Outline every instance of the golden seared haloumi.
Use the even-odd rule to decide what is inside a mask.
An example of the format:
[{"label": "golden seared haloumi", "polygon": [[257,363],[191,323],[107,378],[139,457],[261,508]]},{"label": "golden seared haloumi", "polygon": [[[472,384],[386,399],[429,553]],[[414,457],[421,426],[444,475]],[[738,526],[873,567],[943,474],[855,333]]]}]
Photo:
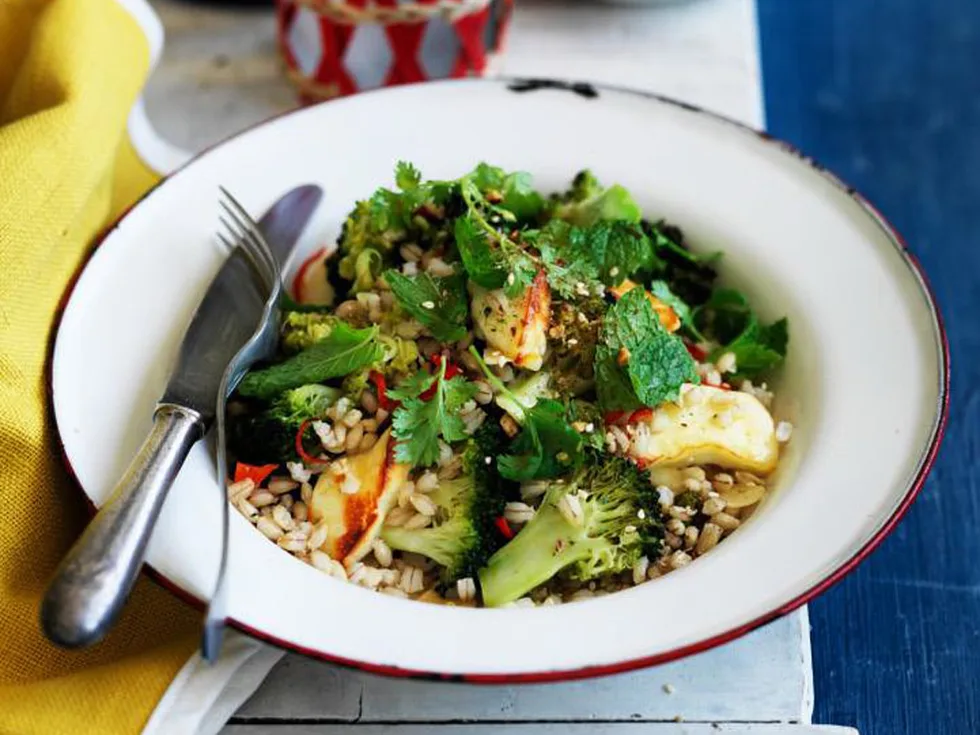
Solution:
[{"label": "golden seared haloumi", "polygon": [[[646,290],[646,297],[653,307],[661,323],[667,331],[673,333],[679,329],[681,325],[681,320],[675,311],[668,305]],[[624,294],[639,286],[634,282],[628,279],[616,286],[608,289],[618,301]]]},{"label": "golden seared haloumi", "polygon": [[471,285],[471,312],[479,335],[483,336],[490,349],[495,350],[518,366],[533,370],[539,370],[543,364],[547,348],[547,333],[551,312],[551,294],[543,271],[538,273],[531,285],[521,295],[510,299],[503,289],[487,290],[475,284]]},{"label": "golden seared haloumi", "polygon": [[753,395],[710,386],[685,385],[677,402],[666,403],[654,410],[649,416],[634,424],[634,435],[629,454],[649,466],[719,465],[724,468],[744,470],[765,475],[775,468],[778,458],[778,446],[773,419],[766,408]]},{"label": "golden seared haloumi", "polygon": [[310,505],[310,519],[314,524],[324,522],[328,531],[327,540],[322,549],[334,559],[341,560],[348,569],[367,554],[397,496],[398,489],[407,479],[410,466],[394,462],[394,445],[388,429],[369,451],[347,457],[345,472],[325,471],[316,483]]}]

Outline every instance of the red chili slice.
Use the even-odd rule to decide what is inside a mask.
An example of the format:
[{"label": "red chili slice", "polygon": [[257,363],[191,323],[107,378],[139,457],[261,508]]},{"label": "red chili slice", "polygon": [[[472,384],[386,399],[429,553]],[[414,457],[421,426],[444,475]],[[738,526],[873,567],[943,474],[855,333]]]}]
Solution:
[{"label": "red chili slice", "polygon": [[270,464],[258,466],[239,462],[235,464],[234,482],[239,482],[245,479],[251,479],[257,487],[279,466],[276,464]]},{"label": "red chili slice", "polygon": [[387,391],[386,380],[383,374],[377,371],[372,371],[369,375],[369,379],[375,386],[379,407],[390,412],[394,406],[394,402],[387,396]]},{"label": "red chili slice", "polygon": [[[447,361],[444,378],[447,380],[458,375],[462,374],[462,371],[457,365],[450,361]],[[435,396],[437,387],[435,383],[420,395],[421,400],[429,400]],[[430,360],[437,370],[441,369],[443,357],[441,354],[434,354]]]},{"label": "red chili slice", "polygon": [[695,344],[685,341],[684,343],[687,350],[692,357],[699,362],[704,362],[707,357],[707,353],[702,348]]},{"label": "red chili slice", "polygon": [[496,518],[494,522],[495,526],[508,541],[514,537],[514,533],[505,518],[501,516]]},{"label": "red chili slice", "polygon": [[633,412],[629,417],[627,421],[629,423],[637,423],[651,419],[653,415],[653,409],[648,407],[643,407]]},{"label": "red chili slice", "polygon": [[606,424],[614,424],[619,422],[626,416],[626,412],[622,410],[614,410],[604,414],[604,420]]},{"label": "red chili slice", "polygon": [[310,465],[323,465],[323,460],[308,453],[303,445],[303,438],[308,427],[311,425],[312,421],[308,419],[302,422],[296,435],[295,442],[295,448],[297,453],[305,464]]}]

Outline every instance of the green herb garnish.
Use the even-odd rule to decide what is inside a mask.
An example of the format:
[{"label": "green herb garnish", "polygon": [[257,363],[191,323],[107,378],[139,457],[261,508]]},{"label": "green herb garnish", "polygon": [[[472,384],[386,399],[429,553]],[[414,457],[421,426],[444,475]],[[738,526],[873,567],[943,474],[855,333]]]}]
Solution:
[{"label": "green herb garnish", "polygon": [[681,339],[666,332],[642,288],[636,288],[625,294],[605,315],[596,349],[594,366],[598,399],[602,411],[621,410],[633,410],[642,406],[655,406],[678,397],[681,384],[699,382],[695,364]]},{"label": "green herb garnish", "polygon": [[378,328],[355,329],[342,322],[337,322],[327,336],[296,355],[278,364],[248,373],[237,387],[240,395],[268,400],[286,390],[313,383],[319,383],[332,378],[343,377],[383,358],[384,350],[377,340]]},{"label": "green herb garnish", "polygon": [[454,342],[463,338],[467,332],[466,322],[468,306],[464,277],[460,274],[444,277],[434,277],[427,273],[407,276],[395,270],[387,270],[384,277],[402,309],[428,328],[434,337],[444,342]]}]

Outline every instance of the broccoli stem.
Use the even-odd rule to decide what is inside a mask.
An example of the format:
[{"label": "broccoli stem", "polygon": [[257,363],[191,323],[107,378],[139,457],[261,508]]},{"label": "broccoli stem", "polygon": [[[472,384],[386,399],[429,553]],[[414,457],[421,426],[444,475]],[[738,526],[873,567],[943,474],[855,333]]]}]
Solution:
[{"label": "broccoli stem", "polygon": [[514,538],[493,555],[479,574],[484,604],[489,607],[500,606],[518,599],[534,588],[550,579],[563,569],[573,564],[590,558],[598,547],[609,544],[604,538],[589,538],[584,529],[568,522],[553,504],[545,502],[534,517]]}]

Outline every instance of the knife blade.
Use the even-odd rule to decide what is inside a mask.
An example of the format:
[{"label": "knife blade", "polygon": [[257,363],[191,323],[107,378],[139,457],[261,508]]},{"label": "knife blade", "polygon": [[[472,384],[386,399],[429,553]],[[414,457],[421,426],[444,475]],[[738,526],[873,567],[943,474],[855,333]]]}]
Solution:
[{"label": "knife blade", "polygon": [[[263,310],[265,298],[251,276],[251,263],[241,251],[236,250],[226,260],[212,282],[186,330],[175,366],[160,403],[186,407],[196,412],[207,428],[213,420],[221,378],[226,366],[253,333]],[[305,185],[292,190],[275,204],[258,223],[280,265],[285,260],[322,197],[322,190],[316,185]]]},{"label": "knife blade", "polygon": [[[65,648],[85,647],[102,639],[117,618],[137,578],[152,530],[167,494],[192,446],[205,434],[215,416],[219,388],[226,365],[249,338],[259,321],[265,300],[254,280],[247,259],[237,247],[218,271],[189,323],[175,365],[154,415],[152,429],[113,492],[59,565],[41,603],[40,618],[42,630],[51,641]],[[286,193],[258,223],[279,258],[284,258],[299,238],[323,194],[317,186],[303,186]]]}]

